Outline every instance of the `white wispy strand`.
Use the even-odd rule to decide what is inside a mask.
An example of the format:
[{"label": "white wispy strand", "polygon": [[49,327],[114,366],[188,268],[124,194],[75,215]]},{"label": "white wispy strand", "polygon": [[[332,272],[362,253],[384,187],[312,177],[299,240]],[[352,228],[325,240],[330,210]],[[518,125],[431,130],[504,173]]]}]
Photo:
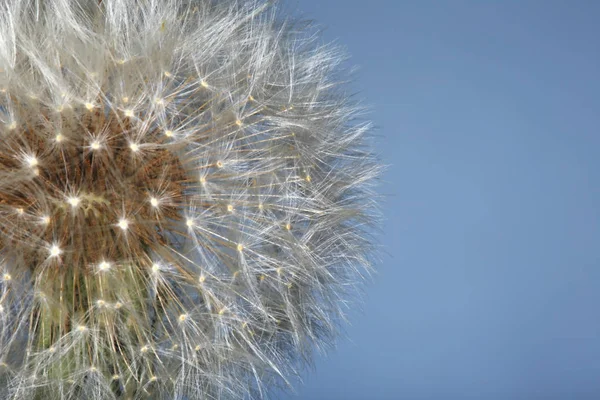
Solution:
[{"label": "white wispy strand", "polygon": [[310,360],[315,349],[323,350],[333,344],[348,300],[358,292],[372,265],[378,201],[372,186],[381,169],[366,139],[372,125],[361,120],[363,111],[344,90],[343,55],[336,47],[320,44],[314,29],[293,20],[282,20],[271,2],[190,0],[5,0],[0,6],[0,399],[177,399],[264,398],[274,387],[286,387]]}]

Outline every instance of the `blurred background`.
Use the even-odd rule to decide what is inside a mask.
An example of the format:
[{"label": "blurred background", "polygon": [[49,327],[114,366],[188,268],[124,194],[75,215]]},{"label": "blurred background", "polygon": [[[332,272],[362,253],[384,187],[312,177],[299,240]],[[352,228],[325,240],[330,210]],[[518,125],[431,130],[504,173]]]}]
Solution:
[{"label": "blurred background", "polygon": [[361,66],[353,87],[371,108],[379,154],[389,166],[379,190],[386,198],[383,208],[386,218],[382,239],[386,253],[362,306],[349,312],[351,324],[335,351],[316,360],[316,371],[305,374],[305,385],[283,398],[298,399],[600,399],[600,115],[600,1],[569,1],[287,0],[284,8],[317,21],[325,29],[325,41],[337,40],[352,56],[350,64]]}]

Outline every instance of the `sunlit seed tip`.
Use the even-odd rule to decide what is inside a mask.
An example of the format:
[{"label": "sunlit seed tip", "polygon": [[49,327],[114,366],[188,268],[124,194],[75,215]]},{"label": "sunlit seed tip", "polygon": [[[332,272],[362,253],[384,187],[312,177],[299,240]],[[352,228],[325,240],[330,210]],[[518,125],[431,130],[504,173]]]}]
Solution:
[{"label": "sunlit seed tip", "polygon": [[288,222],[285,226],[286,230],[289,230],[287,231],[291,230],[291,224],[289,223]]},{"label": "sunlit seed tip", "polygon": [[311,182],[311,176],[310,175],[306,175],[305,181],[306,180],[307,182]]},{"label": "sunlit seed tip", "polygon": [[200,345],[196,345],[194,349],[195,351],[199,351],[201,348],[201,346]]},{"label": "sunlit seed tip", "polygon": [[203,175],[202,177],[200,177],[199,181],[201,184],[205,184],[206,183],[206,179]]},{"label": "sunlit seed tip", "polygon": [[242,252],[244,250],[244,246],[242,244],[238,244],[237,246],[237,250],[238,252]]},{"label": "sunlit seed tip", "polygon": [[259,210],[263,210],[264,207],[262,203],[258,203],[260,204],[258,206]]},{"label": "sunlit seed tip", "polygon": [[11,123],[7,125],[7,129],[12,131],[12,130],[16,129],[17,125],[18,124],[14,121],[12,122]]},{"label": "sunlit seed tip", "polygon": [[276,269],[276,273],[279,275],[281,275],[282,271],[282,269],[283,268],[279,267]]},{"label": "sunlit seed tip", "polygon": [[218,161],[217,160],[216,165],[218,168],[222,168],[223,167],[223,163],[222,161]]},{"label": "sunlit seed tip", "polygon": [[159,203],[158,199],[154,197],[151,197],[150,199],[150,203],[154,208],[158,207]]},{"label": "sunlit seed tip", "polygon": [[3,273],[2,279],[5,281],[9,281],[13,278],[12,277],[10,274],[6,273],[4,275]]},{"label": "sunlit seed tip", "polygon": [[188,317],[188,315],[186,314],[181,314],[178,319],[179,319],[180,322],[184,322]]},{"label": "sunlit seed tip", "polygon": [[165,136],[170,137],[174,136],[173,135],[173,131],[171,130],[166,130],[165,132]]},{"label": "sunlit seed tip", "polygon": [[88,328],[84,325],[79,325],[78,324],[77,329],[79,332],[83,332],[87,331]]},{"label": "sunlit seed tip", "polygon": [[134,114],[133,110],[129,109],[127,109],[127,111],[126,109],[124,113],[125,115],[125,116],[129,117],[133,117],[134,115]]},{"label": "sunlit seed tip", "polygon": [[235,123],[237,126],[241,126],[242,125],[242,121],[238,119],[238,121],[237,119]]},{"label": "sunlit seed tip", "polygon": [[201,86],[205,88],[209,87],[208,86],[208,84],[203,78],[200,82]]},{"label": "sunlit seed tip", "polygon": [[38,165],[38,161],[36,157],[34,156],[29,156],[26,158],[26,162],[29,167],[32,168],[36,167]]},{"label": "sunlit seed tip", "polygon": [[77,207],[80,204],[81,200],[77,197],[69,197],[68,199],[68,203],[73,207]]},{"label": "sunlit seed tip", "polygon": [[260,275],[259,279],[260,281],[264,281],[266,277],[264,276],[266,275]]},{"label": "sunlit seed tip", "polygon": [[165,70],[164,75],[167,77],[171,77],[172,75],[170,72],[166,71]]},{"label": "sunlit seed tip", "polygon": [[164,99],[160,98],[156,98],[155,101],[156,104],[159,105],[163,105],[164,103]]},{"label": "sunlit seed tip", "polygon": [[100,149],[101,146],[99,142],[97,141],[93,141],[90,146],[93,150],[97,150]]},{"label": "sunlit seed tip", "polygon": [[115,375],[112,376],[112,380],[119,380],[120,378],[120,376],[115,374]]},{"label": "sunlit seed tip", "polygon": [[153,272],[157,272],[160,271],[160,265],[155,263],[155,264],[152,265],[152,270]]},{"label": "sunlit seed tip", "polygon": [[42,216],[41,219],[40,223],[44,225],[48,225],[51,221],[51,220],[50,216],[49,216],[45,215],[47,216]]},{"label": "sunlit seed tip", "polygon": [[94,105],[93,103],[89,103],[89,102],[85,104],[86,109],[88,109],[88,111],[92,111],[94,109]]},{"label": "sunlit seed tip", "polygon": [[98,267],[100,271],[106,271],[110,269],[111,268],[111,264],[105,261],[104,261],[100,263]]},{"label": "sunlit seed tip", "polygon": [[249,95],[248,98],[249,101],[254,101],[255,100],[253,96],[251,95]]},{"label": "sunlit seed tip", "polygon": [[57,349],[53,346],[48,349],[48,350],[50,353],[54,353],[56,350]]},{"label": "sunlit seed tip", "polygon": [[19,207],[19,208],[16,209],[16,211],[19,215],[23,215],[24,213],[24,209]]},{"label": "sunlit seed tip", "polygon": [[146,345],[144,346],[140,349],[141,353],[145,353],[149,351],[149,347],[150,346]]},{"label": "sunlit seed tip", "polygon": [[193,227],[194,225],[194,220],[189,218],[186,221],[186,225],[189,227]]},{"label": "sunlit seed tip", "polygon": [[115,309],[120,309],[122,307],[122,303],[118,302],[116,302],[114,306]]},{"label": "sunlit seed tip", "polygon": [[199,282],[202,283],[204,283],[206,279],[207,278],[203,275],[202,274],[199,278]]},{"label": "sunlit seed tip", "polygon": [[149,380],[151,382],[153,382],[157,380],[158,378],[156,376],[152,376]]},{"label": "sunlit seed tip", "polygon": [[64,140],[64,136],[60,133],[55,136],[55,141],[58,143],[62,142]]},{"label": "sunlit seed tip", "polygon": [[123,230],[127,230],[129,224],[128,220],[124,219],[120,219],[118,223],[119,228],[121,228]]},{"label": "sunlit seed tip", "polygon": [[104,300],[97,300],[97,303],[96,301],[97,306],[102,307],[106,304]]},{"label": "sunlit seed tip", "polygon": [[223,315],[225,313],[226,309],[224,308],[223,308],[219,310],[218,313],[219,315]]},{"label": "sunlit seed tip", "polygon": [[134,152],[134,153],[139,151],[139,145],[135,143],[131,143],[129,147],[130,147],[131,151]]},{"label": "sunlit seed tip", "polygon": [[122,97],[122,99],[123,103],[127,104],[129,101],[129,97]]},{"label": "sunlit seed tip", "polygon": [[234,210],[234,209],[233,205],[229,204],[228,206],[227,204],[227,211],[229,212],[233,212]]},{"label": "sunlit seed tip", "polygon": [[62,251],[61,250],[58,245],[52,245],[50,249],[50,257],[56,257],[60,255]]}]

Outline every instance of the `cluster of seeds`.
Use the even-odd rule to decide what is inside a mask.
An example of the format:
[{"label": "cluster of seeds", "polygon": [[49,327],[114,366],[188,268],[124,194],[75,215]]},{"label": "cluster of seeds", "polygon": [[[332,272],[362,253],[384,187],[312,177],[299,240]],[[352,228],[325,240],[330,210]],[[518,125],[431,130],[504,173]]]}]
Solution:
[{"label": "cluster of seeds", "polygon": [[345,296],[368,267],[373,244],[368,233],[372,223],[375,201],[368,185],[380,168],[363,143],[368,124],[352,123],[358,110],[335,86],[330,71],[340,62],[339,53],[288,25],[281,26],[268,5],[259,2],[244,6],[228,1],[60,1],[14,0],[0,7],[0,391],[1,398],[104,399],[127,398],[187,399],[262,396],[273,383],[286,381],[310,357],[313,348],[332,341]]}]

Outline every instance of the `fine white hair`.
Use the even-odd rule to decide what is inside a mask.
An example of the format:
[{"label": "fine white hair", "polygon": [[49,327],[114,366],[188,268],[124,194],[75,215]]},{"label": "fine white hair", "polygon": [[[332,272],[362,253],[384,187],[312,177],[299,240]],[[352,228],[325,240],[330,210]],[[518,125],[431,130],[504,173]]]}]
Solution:
[{"label": "fine white hair", "polygon": [[0,6],[0,397],[4,399],[178,399],[263,398],[275,387],[288,387],[316,351],[328,348],[336,338],[348,299],[358,292],[372,265],[378,216],[378,199],[372,188],[381,168],[367,140],[372,124],[362,119],[364,109],[347,92],[343,52],[333,45],[321,44],[317,30],[301,21],[280,18],[279,11],[268,1],[154,0],[5,0]]}]

